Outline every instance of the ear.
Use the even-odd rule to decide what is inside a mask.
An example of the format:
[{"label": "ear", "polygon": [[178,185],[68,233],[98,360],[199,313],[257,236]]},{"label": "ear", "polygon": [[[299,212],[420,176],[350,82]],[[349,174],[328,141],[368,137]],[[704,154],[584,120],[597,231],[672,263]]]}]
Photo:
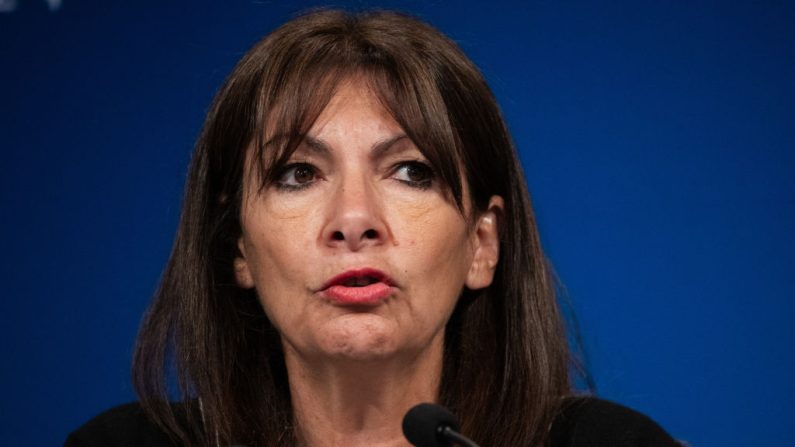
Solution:
[{"label": "ear", "polygon": [[238,250],[240,255],[234,258],[233,265],[234,271],[237,283],[239,287],[249,289],[254,287],[254,282],[250,267],[245,254],[245,246],[242,235],[238,240]]},{"label": "ear", "polygon": [[467,275],[466,286],[472,290],[488,287],[492,282],[499,258],[500,243],[499,236],[499,223],[504,211],[504,202],[501,196],[491,196],[487,210],[478,217],[472,236],[475,250],[471,266]]}]

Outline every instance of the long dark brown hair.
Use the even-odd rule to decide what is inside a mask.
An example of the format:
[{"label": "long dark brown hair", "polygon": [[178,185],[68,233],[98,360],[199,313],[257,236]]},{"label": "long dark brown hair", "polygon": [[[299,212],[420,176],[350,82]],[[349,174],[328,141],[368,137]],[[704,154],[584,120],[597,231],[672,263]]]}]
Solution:
[{"label": "long dark brown hair", "polygon": [[[289,390],[279,336],[263,312],[254,291],[238,288],[232,270],[240,231],[241,189],[247,155],[251,155],[265,185],[286,161],[329,100],[339,82],[354,75],[365,78],[383,104],[433,166],[450,196],[463,212],[463,182],[467,182],[475,212],[484,210],[493,194],[504,198],[505,210],[500,217],[500,258],[492,285],[484,290],[465,290],[446,328],[444,359],[439,401],[460,416],[462,432],[485,446],[533,446],[546,444],[548,430],[563,397],[569,394],[568,351],[550,270],[541,247],[521,166],[493,95],[477,68],[450,39],[420,20],[393,12],[350,13],[328,10],[312,12],[286,23],[259,42],[239,62],[214,99],[192,158],[177,237],[158,291],[141,327],[133,362],[133,380],[146,413],[176,439],[191,446],[233,442],[269,446],[294,446],[295,438]],[[168,402],[173,398],[183,401],[178,407]],[[265,135],[281,137],[265,142]]]}]

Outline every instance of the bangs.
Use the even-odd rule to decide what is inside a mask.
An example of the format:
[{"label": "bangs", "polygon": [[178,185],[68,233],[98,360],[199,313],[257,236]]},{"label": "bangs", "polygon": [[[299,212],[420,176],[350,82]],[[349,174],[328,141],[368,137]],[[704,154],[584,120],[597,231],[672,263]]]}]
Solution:
[{"label": "bangs", "polygon": [[461,180],[465,164],[462,158],[459,138],[452,125],[440,86],[439,75],[423,61],[407,59],[405,54],[401,55],[399,64],[396,56],[363,42],[344,38],[337,41],[300,43],[296,45],[312,45],[312,48],[294,48],[282,55],[271,53],[271,62],[261,76],[250,145],[252,161],[249,167],[260,181],[260,191],[274,183],[317,119],[335,94],[340,83],[353,79],[363,79],[380,102],[433,167],[444,193],[464,213],[464,205]]}]

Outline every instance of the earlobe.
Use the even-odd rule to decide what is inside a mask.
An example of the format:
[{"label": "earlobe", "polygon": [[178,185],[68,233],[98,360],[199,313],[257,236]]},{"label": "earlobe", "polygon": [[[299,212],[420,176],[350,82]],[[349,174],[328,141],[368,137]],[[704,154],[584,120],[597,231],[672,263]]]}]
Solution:
[{"label": "earlobe", "polygon": [[236,281],[239,287],[249,289],[254,287],[254,283],[249,264],[246,258],[244,245],[242,237],[238,240],[238,248],[240,255],[235,258],[233,262],[233,265]]},{"label": "earlobe", "polygon": [[504,209],[504,200],[499,196],[491,196],[487,210],[479,216],[473,233],[475,249],[471,266],[467,276],[466,286],[472,290],[488,287],[492,282],[499,258],[500,245],[499,232],[499,223],[502,218]]}]

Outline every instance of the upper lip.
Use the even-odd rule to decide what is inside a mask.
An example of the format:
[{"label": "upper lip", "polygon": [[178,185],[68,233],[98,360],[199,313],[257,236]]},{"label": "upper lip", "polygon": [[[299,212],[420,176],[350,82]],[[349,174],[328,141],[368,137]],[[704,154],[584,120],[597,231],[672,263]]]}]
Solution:
[{"label": "upper lip", "polygon": [[362,268],[358,269],[351,269],[337,275],[330,279],[322,286],[321,291],[336,285],[345,285],[357,280],[365,281],[382,282],[390,286],[394,286],[395,284],[393,280],[384,272],[373,268]]}]

